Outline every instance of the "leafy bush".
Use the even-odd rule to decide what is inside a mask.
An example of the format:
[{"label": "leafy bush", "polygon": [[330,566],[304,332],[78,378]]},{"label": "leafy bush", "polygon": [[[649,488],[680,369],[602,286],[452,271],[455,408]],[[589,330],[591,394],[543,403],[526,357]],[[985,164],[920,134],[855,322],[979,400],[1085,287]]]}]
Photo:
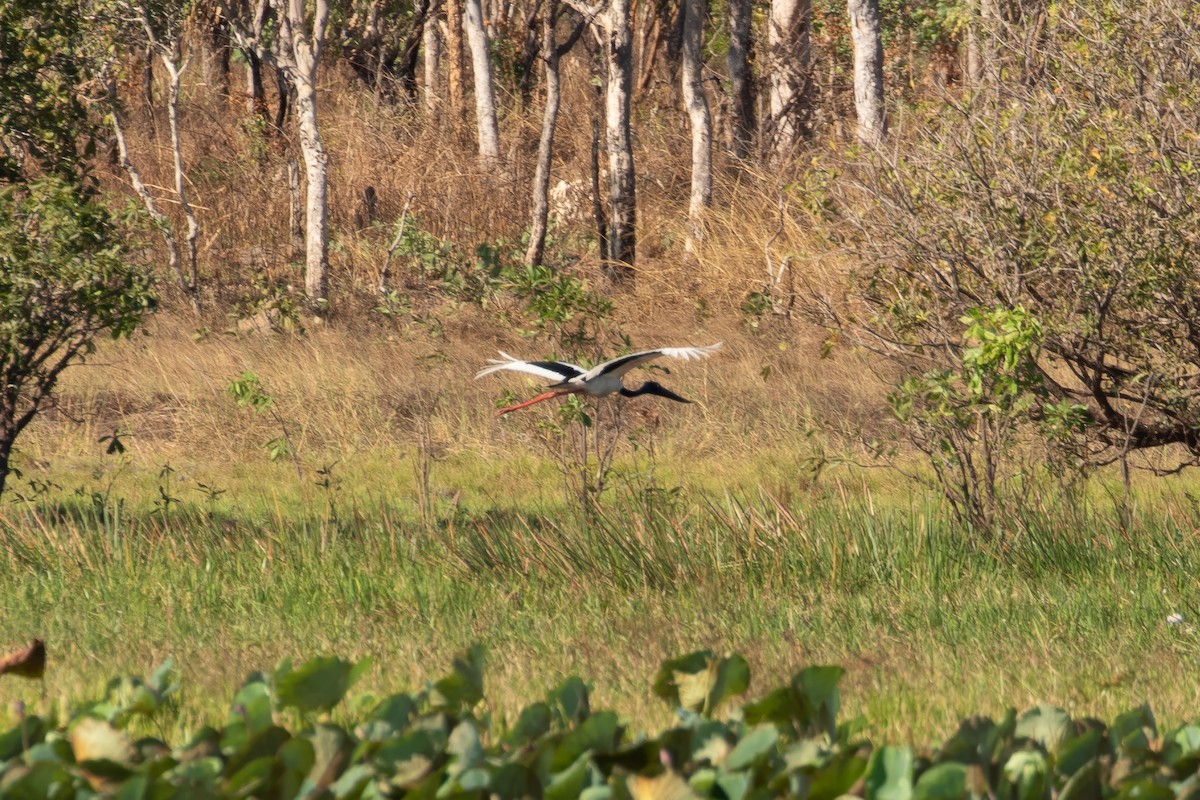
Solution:
[{"label": "leafy bush", "polygon": [[135,738],[133,721],[169,714],[179,685],[168,664],[149,678],[112,681],[103,700],[79,706],[65,722],[29,714],[0,736],[0,791],[7,797],[88,797],[97,792],[124,797],[290,797],[585,798],[589,800],[711,797],[739,800],[782,796],[828,800],[843,796],[896,800],[991,797],[1027,800],[1112,797],[1193,798],[1200,787],[1200,725],[1185,725],[1160,735],[1153,714],[1145,706],[1120,715],[1108,727],[1094,719],[1075,720],[1060,708],[1041,706],[1019,716],[1011,710],[1000,721],[972,716],[940,747],[920,754],[905,746],[874,747],[859,735],[864,722],[838,722],[840,667],[808,667],[759,700],[719,713],[750,685],[749,665],[739,656],[699,651],[663,663],[652,689],[678,713],[679,723],[655,736],[629,734],[616,711],[592,709],[586,684],[573,676],[507,723],[486,712],[482,649],[477,647],[455,662],[449,675],[412,693],[344,698],[370,664],[321,657],[296,668],[285,661],[271,675],[253,674],[236,694],[223,727],[203,727],[188,742],[172,744],[153,737]]},{"label": "leafy bush", "polygon": [[[476,247],[473,259],[465,255],[451,242],[442,240],[423,230],[414,222],[406,226],[397,247],[397,253],[418,267],[422,276],[453,297],[482,306],[493,304],[505,291],[524,302],[526,311],[537,331],[556,334],[567,343],[577,345],[589,338],[584,326],[585,318],[604,318],[611,312],[612,303],[591,292],[579,277],[545,265],[529,267],[522,264],[522,255],[507,242],[482,243]],[[384,306],[383,314],[395,314],[391,306]],[[567,328],[572,321],[578,323],[574,329]]]},{"label": "leafy bush", "polygon": [[829,303],[822,321],[843,335],[898,362],[927,387],[907,386],[902,395],[942,393],[964,402],[958,388],[928,385],[973,369],[966,361],[975,337],[963,335],[962,318],[975,314],[1020,315],[1036,326],[1036,347],[1029,349],[1025,386],[1003,411],[1036,432],[1050,416],[1086,435],[1080,466],[1121,460],[1136,450],[1174,445],[1171,467],[1200,464],[1200,276],[1196,268],[1196,231],[1200,226],[1200,135],[1200,88],[1192,66],[1200,60],[1200,6],[1163,1],[1091,0],[1054,4],[994,35],[1012,44],[998,81],[965,101],[915,113],[912,137],[901,149],[864,154],[829,182],[828,234],[852,248],[863,261],[848,304]]},{"label": "leafy bush", "polygon": [[0,187],[0,388],[0,492],[4,488],[14,441],[51,398],[63,369],[93,352],[96,338],[106,331],[115,338],[130,335],[155,303],[148,274],[126,261],[109,211],[84,195],[76,184],[52,176]]}]

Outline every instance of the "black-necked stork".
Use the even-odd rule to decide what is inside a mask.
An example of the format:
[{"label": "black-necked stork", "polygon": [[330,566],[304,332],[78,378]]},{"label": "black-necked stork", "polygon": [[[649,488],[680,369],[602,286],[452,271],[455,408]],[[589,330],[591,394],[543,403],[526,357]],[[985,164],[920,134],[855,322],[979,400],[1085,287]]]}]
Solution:
[{"label": "black-necked stork", "polygon": [[664,356],[686,360],[706,357],[721,347],[722,342],[703,347],[668,347],[634,353],[604,362],[588,370],[571,363],[555,361],[521,361],[502,351],[503,360],[489,359],[491,365],[477,372],[476,379],[503,370],[523,372],[554,381],[544,393],[530,400],[497,410],[496,417],[554,397],[571,394],[585,394],[592,397],[599,397],[617,393],[629,398],[651,393],[683,404],[692,402],[670,391],[654,381],[647,381],[634,391],[623,386],[623,376],[637,366]]}]

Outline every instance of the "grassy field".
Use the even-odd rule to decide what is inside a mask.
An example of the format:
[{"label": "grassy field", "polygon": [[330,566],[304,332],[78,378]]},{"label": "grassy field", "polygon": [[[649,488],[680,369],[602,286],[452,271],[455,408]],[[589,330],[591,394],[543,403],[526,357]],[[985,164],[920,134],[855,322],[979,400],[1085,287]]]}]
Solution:
[{"label": "grassy field", "polygon": [[[363,688],[387,692],[443,675],[452,657],[475,641],[488,646],[488,702],[509,714],[570,673],[592,682],[598,703],[620,709],[638,727],[659,728],[669,717],[648,687],[660,660],[701,647],[742,652],[753,666],[752,696],[811,663],[841,663],[846,716],[865,714],[874,740],[928,742],[951,733],[960,717],[1046,701],[1103,718],[1147,700],[1165,723],[1193,719],[1200,704],[1200,539],[1200,510],[1183,481],[1150,484],[1130,526],[1122,526],[1099,488],[1087,500],[1028,511],[1003,548],[968,537],[927,490],[892,471],[855,467],[830,459],[836,448],[808,427],[821,408],[869,418],[872,397],[852,389],[853,365],[833,363],[817,387],[808,386],[801,343],[747,336],[734,329],[692,331],[685,340],[729,339],[721,360],[671,371],[670,385],[700,401],[697,407],[635,406],[615,460],[611,488],[598,511],[586,516],[564,496],[561,466],[574,456],[545,437],[552,408],[497,424],[489,410],[507,386],[463,379],[451,365],[480,361],[463,344],[361,337],[327,331],[304,338],[193,340],[184,329],[160,327],[146,340],[104,353],[65,384],[60,408],[20,442],[23,475],[0,509],[0,643],[16,646],[42,636],[52,655],[45,686],[0,680],[0,726],[10,724],[12,699],[44,709],[95,693],[112,675],[149,672],[166,657],[176,659],[186,691],[175,727],[185,732],[224,715],[233,691],[250,671],[326,653],[375,660]],[[225,388],[245,370],[258,375],[277,415],[237,408]],[[283,425],[297,456],[270,462],[263,446]],[[97,439],[116,431],[128,450],[106,455]],[[398,367],[425,351],[443,353],[426,368]]]}]

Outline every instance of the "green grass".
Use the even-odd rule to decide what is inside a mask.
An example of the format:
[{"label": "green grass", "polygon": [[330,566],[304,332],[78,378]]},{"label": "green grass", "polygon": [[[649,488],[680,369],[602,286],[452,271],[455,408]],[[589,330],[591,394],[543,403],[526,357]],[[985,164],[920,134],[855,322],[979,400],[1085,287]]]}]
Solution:
[{"label": "green grass", "polygon": [[[114,674],[149,672],[167,656],[175,659],[188,691],[174,725],[184,733],[225,715],[225,704],[248,672],[321,654],[374,657],[373,671],[362,687],[380,692],[411,688],[444,673],[452,656],[478,640],[488,648],[488,701],[503,714],[513,712],[571,673],[594,684],[599,702],[623,710],[637,728],[658,729],[668,720],[666,708],[645,689],[661,660],[700,647],[743,652],[754,670],[751,695],[814,663],[839,663],[849,670],[843,686],[846,715],[866,714],[874,739],[928,742],[949,734],[961,717],[1049,701],[1102,719],[1146,700],[1167,724],[1195,718],[1200,707],[1200,549],[1195,508],[1171,495],[1145,505],[1128,531],[1102,506],[1026,515],[1006,546],[979,544],[922,494],[905,502],[903,484],[893,484],[888,499],[827,479],[782,501],[767,492],[650,494],[619,490],[588,520],[553,499],[493,505],[478,497],[455,503],[439,497],[433,524],[421,525],[408,501],[388,503],[382,490],[320,489],[239,488],[208,502],[188,499],[154,511],[160,479],[142,473],[116,485],[126,491],[95,502],[66,489],[0,511],[0,643],[23,644],[35,635],[46,639],[51,656],[45,687],[0,677],[0,697],[51,706],[94,694]],[[1173,612],[1185,615],[1182,626],[1166,623]]]}]

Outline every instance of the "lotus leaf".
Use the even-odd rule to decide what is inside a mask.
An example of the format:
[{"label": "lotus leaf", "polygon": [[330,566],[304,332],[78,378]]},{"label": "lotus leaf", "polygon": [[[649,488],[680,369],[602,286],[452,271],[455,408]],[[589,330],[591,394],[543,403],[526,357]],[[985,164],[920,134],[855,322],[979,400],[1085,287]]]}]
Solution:
[{"label": "lotus leaf", "polygon": [[913,795],[913,755],[909,748],[885,746],[874,751],[868,763],[865,785],[867,800],[909,800]]}]

